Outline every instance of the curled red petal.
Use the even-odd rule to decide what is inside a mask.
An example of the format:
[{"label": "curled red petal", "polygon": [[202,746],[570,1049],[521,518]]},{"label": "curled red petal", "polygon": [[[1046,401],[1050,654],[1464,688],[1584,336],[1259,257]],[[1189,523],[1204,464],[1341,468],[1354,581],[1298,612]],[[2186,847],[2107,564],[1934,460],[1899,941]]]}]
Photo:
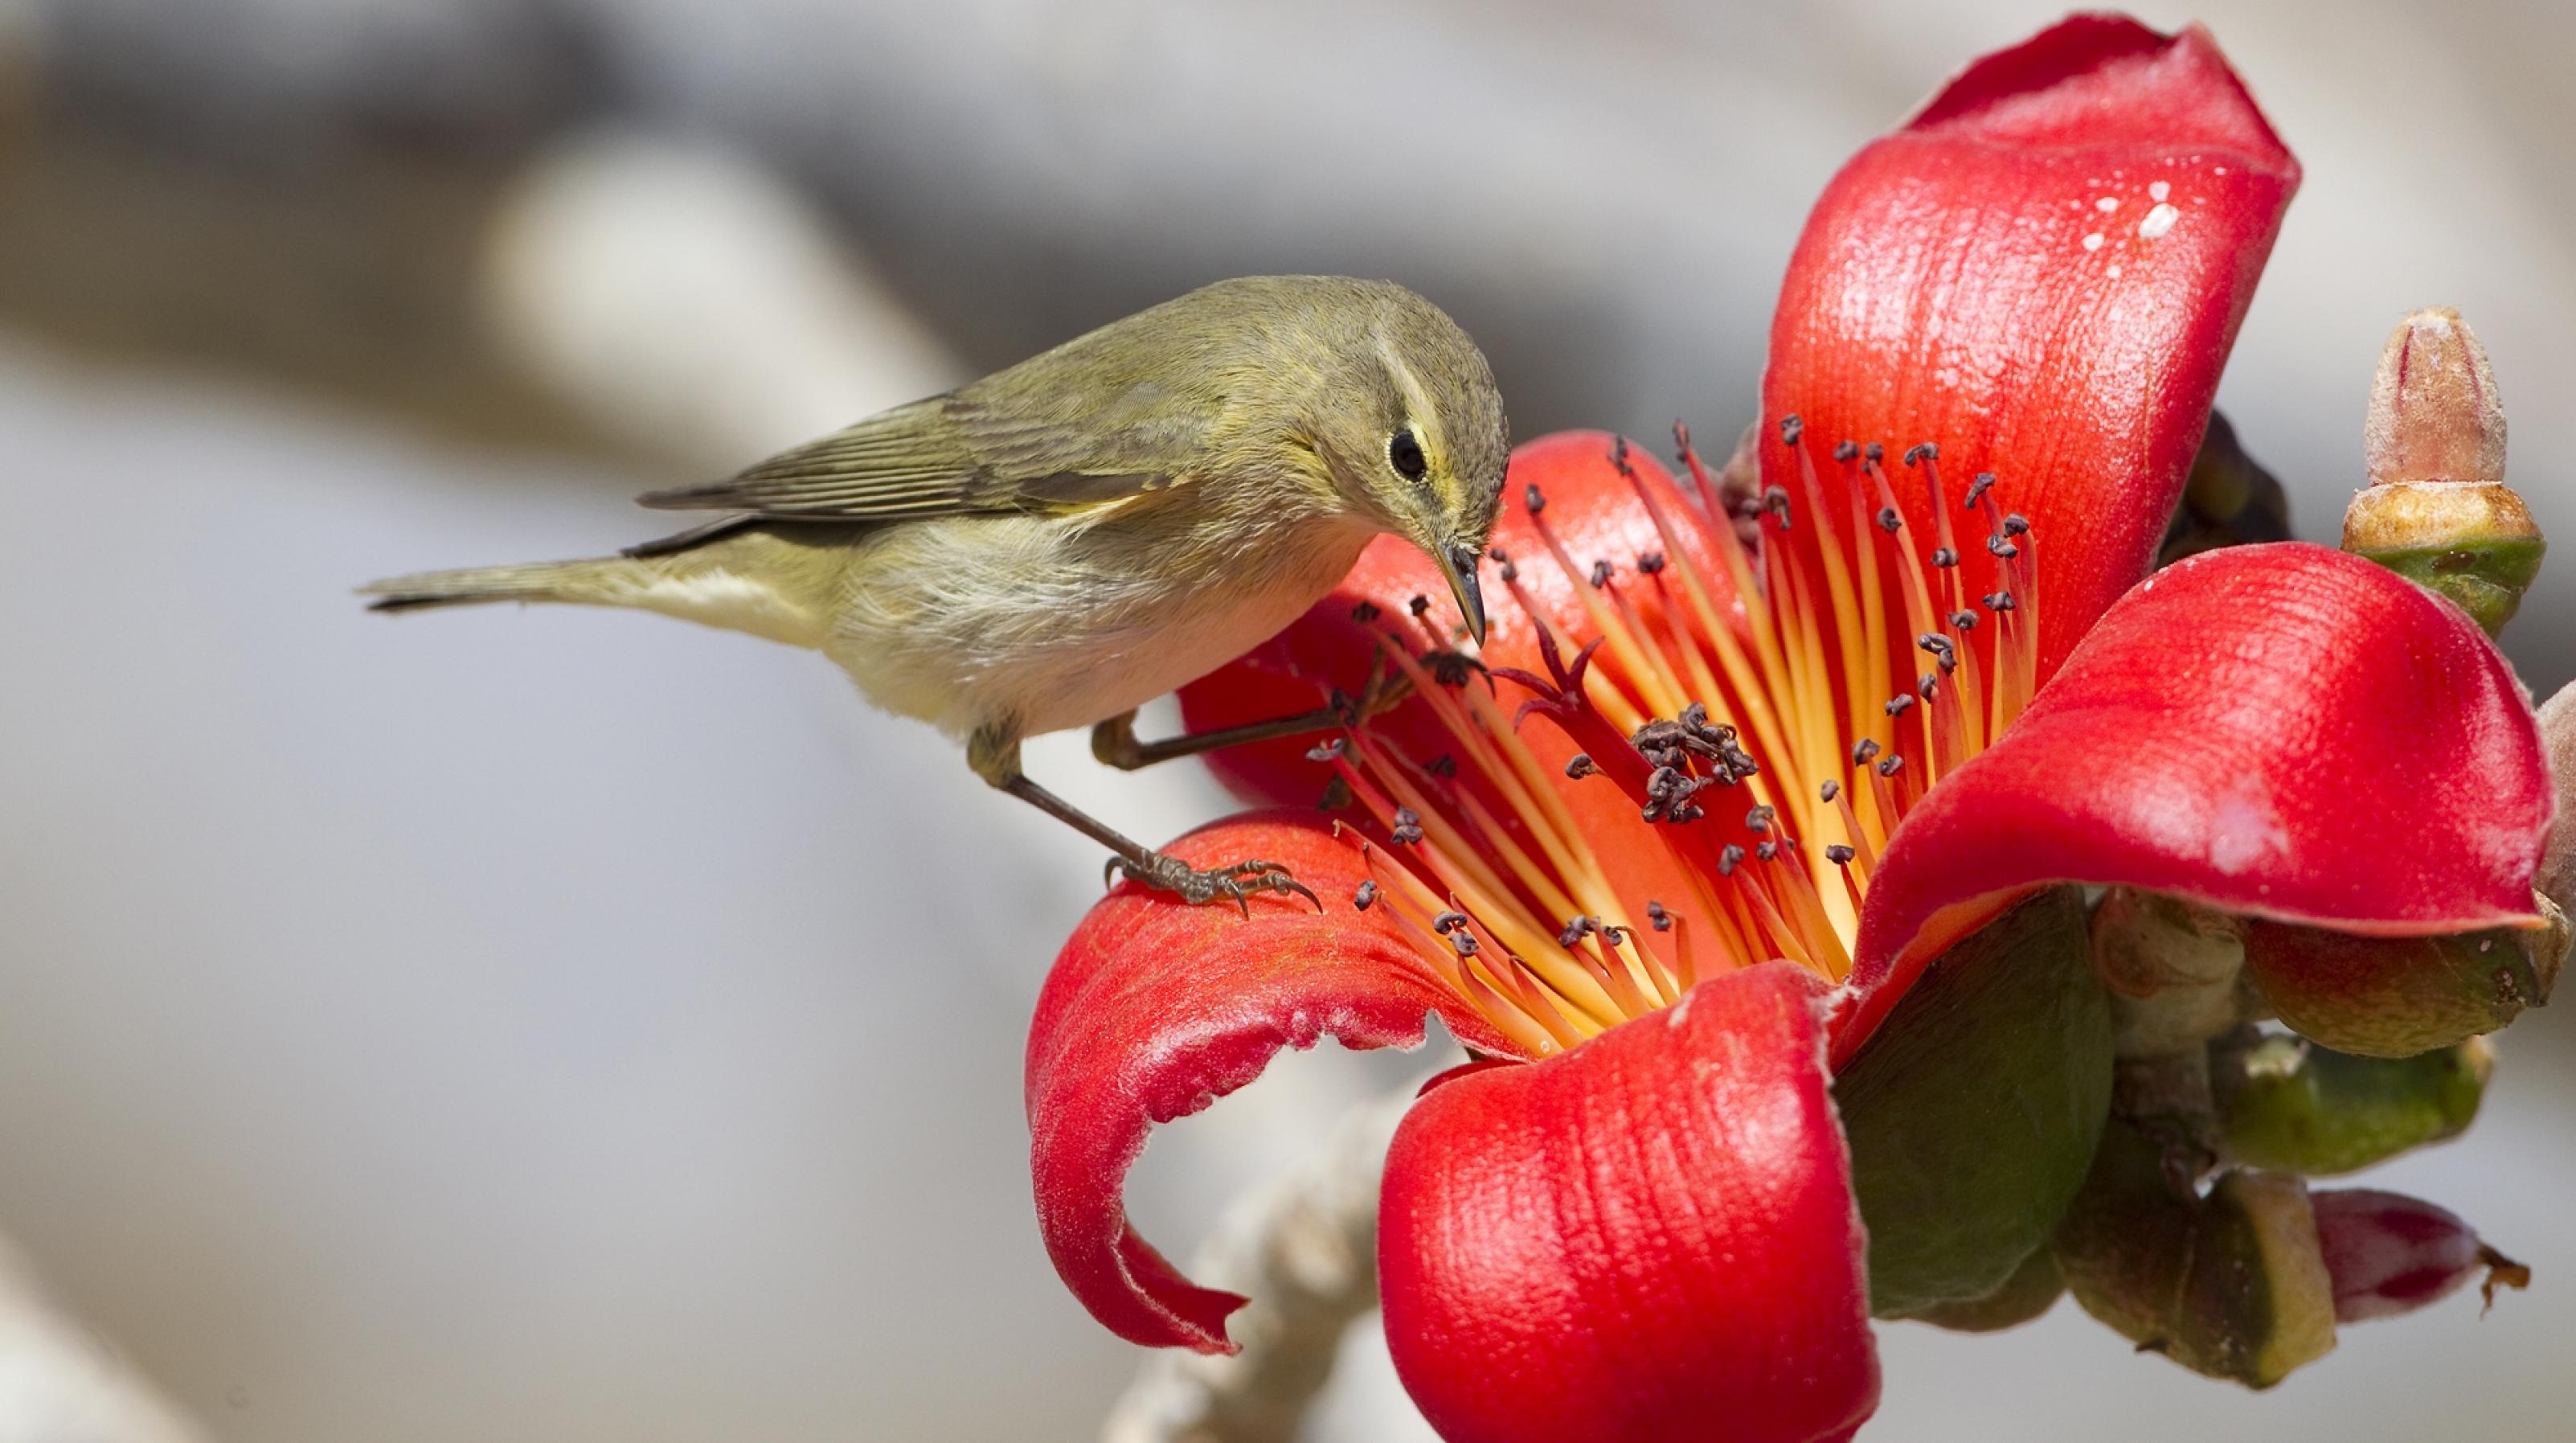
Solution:
[{"label": "curled red petal", "polygon": [[1944,922],[2013,890],[2048,881],[2124,884],[2185,897],[2223,911],[2373,935],[2433,935],[2533,922],[2532,880],[2555,804],[2530,702],[2504,658],[2458,608],[2373,563],[2309,544],[2284,543],[2205,552],[2156,574],[2115,605],[1999,743],[1938,784],[1891,838],[1867,898],[1855,952],[1862,1013],[1836,1043],[1846,1054],[1952,929]]},{"label": "curled red petal", "polygon": [[[2124,18],[2081,14],[1966,69],[1902,129],[1862,150],[1823,193],[1792,258],[1773,328],[1763,396],[1766,421],[1801,415],[1807,444],[1821,452],[1843,439],[1884,444],[1913,536],[1933,521],[1925,486],[1894,459],[1919,442],[1936,443],[1952,507],[1975,472],[1996,472],[2000,506],[2030,519],[2043,608],[2039,676],[2049,676],[2095,617],[2147,569],[2199,443],[2221,369],[2300,171],[2205,31],[2165,36]],[[1794,457],[1767,431],[1761,453],[1764,481],[1798,491]],[[1981,522],[1954,512],[1971,565],[1980,563]]]},{"label": "curled red petal", "polygon": [[1868,1325],[1863,1236],[1852,1202],[1848,1161],[1828,1092],[1811,976],[1775,962],[1703,983],[1670,1010],[1623,1025],[1544,1063],[1469,1073],[1430,1091],[1402,1123],[1389,1158],[1381,1205],[1380,1273],[1386,1332],[1398,1373],[1434,1428],[1451,1443],[1796,1442],[1847,1437],[1875,1409],[1879,1375]]},{"label": "curled red petal", "polygon": [[1128,1226],[1122,1184],[1152,1125],[1192,1113],[1251,1081],[1281,1047],[1310,1047],[1327,1034],[1354,1048],[1410,1047],[1423,1041],[1425,1013],[1438,1013],[1460,1039],[1499,1054],[1513,1049],[1427,970],[1399,937],[1384,905],[1358,912],[1350,900],[1367,871],[1359,853],[1310,812],[1237,817],[1183,837],[1166,849],[1202,867],[1259,857],[1286,866],[1325,901],[1322,915],[1301,897],[1253,897],[1249,919],[1229,905],[1189,906],[1127,882],[1091,910],[1062,950],[1038,1000],[1027,1053],[1026,1088],[1037,1211],[1048,1252],[1068,1286],[1102,1324],[1133,1342],[1231,1352],[1223,1321],[1244,1299],[1194,1285]]}]

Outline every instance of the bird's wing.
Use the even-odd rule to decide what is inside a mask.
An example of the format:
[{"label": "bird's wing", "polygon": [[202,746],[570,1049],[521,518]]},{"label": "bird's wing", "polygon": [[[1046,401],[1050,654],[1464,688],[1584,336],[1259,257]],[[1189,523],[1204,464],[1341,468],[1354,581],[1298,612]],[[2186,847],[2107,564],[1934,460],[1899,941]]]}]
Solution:
[{"label": "bird's wing", "polygon": [[778,519],[903,520],[986,512],[1067,512],[1113,503],[1189,479],[1202,448],[1207,409],[1176,403],[1152,380],[1132,379],[1103,396],[993,385],[1007,374],[966,390],[900,407],[758,464],[728,481],[648,494],[639,501],[654,508],[724,510]]}]

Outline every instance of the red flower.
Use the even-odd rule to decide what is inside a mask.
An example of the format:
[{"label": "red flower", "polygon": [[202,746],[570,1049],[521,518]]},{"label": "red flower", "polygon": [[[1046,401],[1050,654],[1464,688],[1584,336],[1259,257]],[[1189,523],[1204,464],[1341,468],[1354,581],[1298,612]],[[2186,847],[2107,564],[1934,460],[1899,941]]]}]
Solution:
[{"label": "red flower", "polygon": [[1238,816],[1174,844],[1184,858],[1280,860],[1334,906],[1259,899],[1248,919],[1124,886],[1094,909],[1065,947],[1039,1001],[1026,1066],[1038,1208],[1049,1252],[1074,1293],[1124,1338],[1218,1352],[1236,1296],[1194,1286],[1129,1228],[1119,1194],[1148,1130],[1250,1081],[1283,1045],[1413,1046],[1431,1013],[1485,1059],[1428,1088],[1397,1135],[1382,1194],[1381,1269],[1387,1335],[1403,1380],[1448,1439],[1847,1438],[1877,1401],[1863,1235],[1828,1083],[1930,958],[2036,885],[2065,880],[2147,886],[2236,912],[2399,936],[2530,923],[2530,884],[2551,807],[2529,704],[2486,638],[2449,606],[2376,566],[2307,545],[2236,548],[2141,579],[2203,428],[2220,367],[2299,171],[2205,35],[2082,16],[1970,67],[1902,130],[1864,150],[1827,189],[1790,266],[1765,381],[1761,545],[1745,547],[1686,447],[1687,484],[1605,434],[1550,436],[1516,452],[1495,569],[1509,594],[1477,663],[1456,656],[1437,578],[1411,551],[1382,545],[1304,623],[1183,694],[1196,726],[1312,706],[1327,686],[1356,692],[1381,654],[1416,682],[1416,699],[1325,750],[1251,749],[1222,763],[1254,794],[1307,805],[1337,778],[1350,805]]}]

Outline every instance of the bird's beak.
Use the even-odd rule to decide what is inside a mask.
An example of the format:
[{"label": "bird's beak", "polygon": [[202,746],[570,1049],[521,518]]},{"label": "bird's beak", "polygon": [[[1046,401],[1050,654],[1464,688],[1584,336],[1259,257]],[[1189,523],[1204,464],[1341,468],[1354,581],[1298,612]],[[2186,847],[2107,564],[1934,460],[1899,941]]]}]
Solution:
[{"label": "bird's beak", "polygon": [[1438,552],[1438,558],[1464,618],[1469,634],[1480,647],[1484,642],[1487,626],[1477,574],[1482,555],[1478,550],[1462,545],[1451,545]]}]

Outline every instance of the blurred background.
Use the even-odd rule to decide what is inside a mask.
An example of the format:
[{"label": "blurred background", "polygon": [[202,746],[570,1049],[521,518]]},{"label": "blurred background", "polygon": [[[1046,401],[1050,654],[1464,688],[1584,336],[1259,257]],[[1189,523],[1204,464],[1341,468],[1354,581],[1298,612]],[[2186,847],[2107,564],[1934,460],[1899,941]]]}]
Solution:
[{"label": "blurred background", "polygon": [[[421,567],[595,553],[659,532],[629,494],[713,474],[1226,274],[1309,269],[1401,278],[1452,311],[1491,353],[1522,437],[1573,424],[1730,436],[1750,415],[1774,287],[1809,202],[1841,160],[1969,58],[2053,19],[2042,3],[1252,3],[819,0],[0,0],[0,1142],[0,1228],[26,1259],[0,1315],[0,1402],[56,1421],[19,1437],[297,1443],[1088,1438],[1138,1361],[1064,1294],[1036,1242],[1018,1070],[1027,1013],[1055,945],[1098,888],[1094,848],[982,785],[926,729],[871,714],[820,658],[631,613],[496,609],[397,623],[361,612],[352,584]],[[2576,539],[2575,10],[2556,0],[2208,2],[2143,18],[2208,21],[2309,170],[2221,392],[2242,440],[2288,484],[2299,533],[2330,541],[2359,471],[2362,401],[2385,332],[2413,306],[2458,305],[2490,347],[2514,426],[2513,477],[2547,532]],[[1886,1326],[1886,1439],[2559,1437],[2576,1411],[2576,1240],[2564,1222],[2576,1185],[2576,1021],[2563,1006],[2514,1028],[2487,1115],[2465,1140],[2372,1177],[2454,1207],[2539,1274],[2533,1292],[2347,1331],[2341,1352],[2259,1399],[2131,1353],[2072,1307],[1999,1339]],[[1228,1197],[1423,1059],[1356,1059],[1325,1049],[1159,1137],[1137,1177],[1146,1233],[1184,1257]],[[1034,748],[1033,771],[1149,839],[1215,814],[1222,798],[1186,769],[1114,778],[1062,737]],[[1307,1433],[1317,1441],[1424,1439],[1366,1326]],[[2561,558],[2527,601],[2508,648],[2539,694],[2576,673],[2576,560]]]}]

